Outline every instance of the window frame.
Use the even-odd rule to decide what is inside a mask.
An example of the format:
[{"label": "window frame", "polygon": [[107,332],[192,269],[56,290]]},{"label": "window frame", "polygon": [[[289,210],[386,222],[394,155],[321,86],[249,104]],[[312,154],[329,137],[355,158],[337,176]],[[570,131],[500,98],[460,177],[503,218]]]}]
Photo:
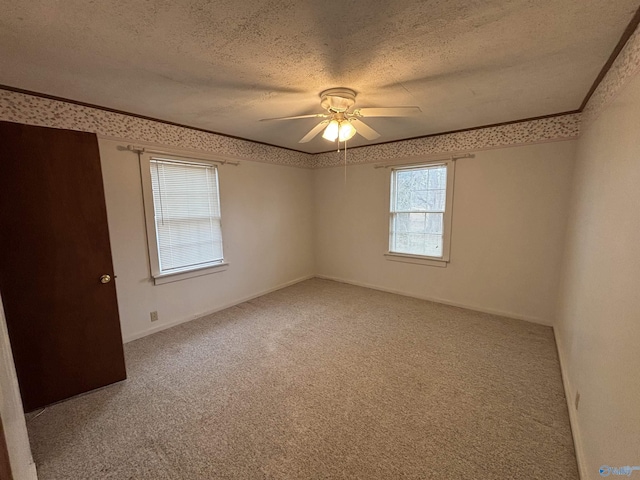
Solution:
[{"label": "window frame", "polygon": [[[446,267],[450,261],[451,239],[453,208],[453,202],[455,171],[455,160],[451,159],[447,160],[440,160],[419,162],[408,164],[399,164],[391,167],[389,186],[388,229],[388,249],[384,256],[389,260],[400,262],[442,267]],[[406,170],[432,167],[441,165],[446,166],[447,176],[445,198],[445,207],[443,217],[443,244],[441,256],[431,256],[400,252],[396,252],[392,250],[394,230],[393,229],[396,195],[396,172]]]},{"label": "window frame", "polygon": [[160,268],[159,247],[155,219],[155,209],[151,173],[151,160],[164,160],[177,163],[201,165],[215,168],[216,174],[216,187],[220,212],[220,230],[224,240],[222,221],[222,209],[220,203],[219,171],[217,167],[219,162],[193,158],[176,154],[156,154],[142,151],[139,156],[146,230],[150,274],[156,286],[158,285],[225,271],[229,265],[224,258],[224,248],[222,248],[223,258],[215,263],[167,272],[162,272]]}]

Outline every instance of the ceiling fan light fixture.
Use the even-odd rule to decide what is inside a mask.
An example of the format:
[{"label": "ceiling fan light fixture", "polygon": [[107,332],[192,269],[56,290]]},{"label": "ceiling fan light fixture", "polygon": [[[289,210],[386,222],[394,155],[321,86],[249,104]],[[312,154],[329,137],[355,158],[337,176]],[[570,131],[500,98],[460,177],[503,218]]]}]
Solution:
[{"label": "ceiling fan light fixture", "polygon": [[339,134],[338,139],[342,142],[346,141],[352,138],[356,134],[356,130],[354,126],[348,121],[344,121],[340,123],[339,130]]},{"label": "ceiling fan light fixture", "polygon": [[326,127],[322,136],[325,139],[333,142],[337,139],[339,134],[340,128],[340,124],[337,120],[333,119],[329,123],[327,127]]},{"label": "ceiling fan light fixture", "polygon": [[298,143],[309,143],[322,132],[322,137],[331,142],[345,142],[354,137],[356,133],[370,141],[379,138],[380,134],[366,124],[362,119],[367,119],[371,117],[404,117],[421,113],[420,108],[416,106],[404,107],[376,107],[360,108],[350,111],[355,103],[356,93],[353,89],[342,88],[331,88],[320,93],[321,105],[327,113],[308,114],[286,117],[281,117],[262,119],[262,121],[271,120],[282,120],[316,118],[323,119],[318,123],[304,136],[300,139]]}]

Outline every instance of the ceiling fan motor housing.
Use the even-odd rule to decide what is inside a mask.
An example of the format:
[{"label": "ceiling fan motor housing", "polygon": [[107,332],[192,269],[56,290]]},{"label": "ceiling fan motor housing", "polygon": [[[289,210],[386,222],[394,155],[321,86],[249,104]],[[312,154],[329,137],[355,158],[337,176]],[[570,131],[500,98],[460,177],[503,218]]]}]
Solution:
[{"label": "ceiling fan motor housing", "polygon": [[324,91],[320,94],[322,107],[329,111],[337,113],[340,112],[345,112],[355,104],[356,92],[347,88],[333,88]]}]

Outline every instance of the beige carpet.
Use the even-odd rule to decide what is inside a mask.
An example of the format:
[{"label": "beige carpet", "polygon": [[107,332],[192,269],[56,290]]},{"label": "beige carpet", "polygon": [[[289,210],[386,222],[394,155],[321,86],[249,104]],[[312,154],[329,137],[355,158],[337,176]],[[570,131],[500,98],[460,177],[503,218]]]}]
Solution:
[{"label": "beige carpet", "polygon": [[368,479],[578,479],[575,458],[552,329],[542,326],[319,279],[313,279],[209,316],[127,344],[128,381],[54,406],[36,418],[29,418],[28,425],[40,479]]}]

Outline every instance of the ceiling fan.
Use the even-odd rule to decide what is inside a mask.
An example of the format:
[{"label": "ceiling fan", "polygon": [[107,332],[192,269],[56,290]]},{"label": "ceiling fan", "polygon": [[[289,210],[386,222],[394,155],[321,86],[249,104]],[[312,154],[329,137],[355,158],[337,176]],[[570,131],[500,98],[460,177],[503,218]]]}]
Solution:
[{"label": "ceiling fan", "polygon": [[300,139],[298,143],[307,143],[317,136],[324,129],[323,138],[330,141],[346,141],[350,139],[357,133],[361,135],[368,140],[374,140],[380,137],[379,133],[362,121],[363,118],[380,117],[401,117],[415,115],[422,112],[418,106],[402,107],[359,108],[349,111],[355,105],[356,91],[346,88],[334,88],[323,91],[320,95],[321,105],[328,112],[324,113],[285,117],[262,119],[262,121],[287,120],[309,118],[322,118],[323,120]]}]

